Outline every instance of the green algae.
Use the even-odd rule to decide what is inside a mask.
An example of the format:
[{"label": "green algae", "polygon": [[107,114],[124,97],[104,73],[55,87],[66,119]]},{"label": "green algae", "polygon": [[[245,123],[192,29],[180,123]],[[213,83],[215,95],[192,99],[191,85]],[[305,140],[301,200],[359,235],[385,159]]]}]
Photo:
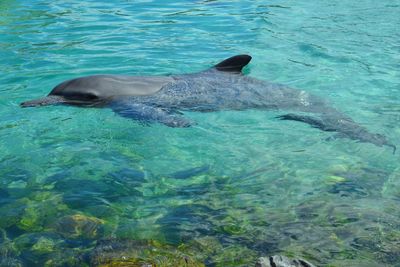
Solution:
[{"label": "green algae", "polygon": [[180,244],[179,249],[183,251],[187,251],[190,253],[196,253],[196,256],[200,257],[202,260],[206,260],[206,258],[217,254],[224,249],[223,248],[223,247],[216,237],[210,236],[204,236],[197,238],[193,239],[186,244]]},{"label": "green algae", "polygon": [[55,267],[74,266],[85,267],[89,267],[89,265],[84,263],[78,259],[77,260],[76,255],[66,255],[66,253],[59,253],[53,256],[45,262],[43,264],[44,267]]},{"label": "green algae", "polygon": [[346,181],[346,178],[340,176],[332,175],[331,175],[326,178],[326,182],[327,184],[331,184],[340,183]]},{"label": "green algae", "polygon": [[55,243],[53,240],[45,237],[40,237],[38,241],[32,246],[32,250],[39,254],[45,254],[53,252],[55,249],[56,244]]},{"label": "green algae", "polygon": [[60,195],[49,192],[43,191],[45,192],[39,192],[32,195],[31,198],[27,199],[25,203],[25,207],[20,219],[17,225],[20,229],[27,231],[39,231],[44,230],[44,228],[51,224],[60,213],[64,212],[69,208],[62,202],[62,198]]},{"label": "green algae", "polygon": [[225,247],[219,253],[212,257],[213,261],[215,262],[217,267],[246,266],[253,266],[257,255],[256,251],[251,250],[244,246],[236,245],[230,245],[232,246]]},{"label": "green algae", "polygon": [[185,253],[176,248],[154,241],[108,240],[109,241],[104,241],[97,245],[95,249],[90,254],[90,266],[100,266],[104,267],[109,266],[149,266],[166,267],[171,266],[194,267],[201,267],[206,266],[201,262],[197,261],[191,254]]}]

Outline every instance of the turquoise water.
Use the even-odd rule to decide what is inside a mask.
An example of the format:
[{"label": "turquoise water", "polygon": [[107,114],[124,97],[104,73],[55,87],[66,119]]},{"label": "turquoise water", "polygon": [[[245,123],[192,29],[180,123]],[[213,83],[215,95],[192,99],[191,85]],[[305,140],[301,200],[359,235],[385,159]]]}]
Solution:
[{"label": "turquoise water", "polygon": [[[400,169],[398,153],[393,155],[390,149],[345,139],[329,140],[332,135],[297,122],[280,121],[274,118],[281,113],[251,110],[204,113],[188,112],[184,115],[197,122],[196,127],[176,129],[158,125],[144,126],[116,115],[109,109],[86,109],[64,106],[21,109],[18,103],[46,95],[55,85],[66,79],[98,73],[145,75],[158,75],[188,73],[203,70],[232,55],[246,53],[254,57],[245,74],[256,78],[287,84],[326,98],[336,107],[373,132],[384,134],[399,147],[400,133],[400,16],[400,1],[341,1],[337,0],[309,1],[178,1],[33,1],[1,0],[0,8],[0,266],[84,266],[89,263],[106,262],[109,255],[102,255],[99,239],[127,246],[127,242],[145,242],[172,252],[170,257],[179,258],[182,253],[205,266],[253,266],[257,257],[278,254],[302,257],[320,266],[400,266]],[[115,248],[115,262],[122,252]]]}]

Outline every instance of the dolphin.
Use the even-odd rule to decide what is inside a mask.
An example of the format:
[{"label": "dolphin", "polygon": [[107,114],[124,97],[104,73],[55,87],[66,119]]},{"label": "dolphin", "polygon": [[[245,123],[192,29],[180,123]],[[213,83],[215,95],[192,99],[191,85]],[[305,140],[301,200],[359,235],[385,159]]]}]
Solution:
[{"label": "dolphin", "polygon": [[172,127],[189,127],[195,123],[184,117],[181,111],[190,111],[207,112],[225,110],[237,110],[254,109],[288,111],[289,113],[278,116],[277,119],[303,122],[324,131],[337,133],[336,137],[343,137],[380,146],[387,146],[393,148],[393,154],[397,148],[383,135],[372,133],[349,117],[330,106],[328,102],[321,98],[305,91],[291,88],[285,85],[259,80],[242,74],[242,70],[253,58],[248,55],[236,55],[225,60],[204,71],[189,74],[162,76],[95,75],[77,78],[65,81],[57,85],[46,97],[21,103],[21,107],[28,107],[58,104],[64,104],[88,107],[108,107],[121,116],[135,120],[145,124],[156,122]]}]

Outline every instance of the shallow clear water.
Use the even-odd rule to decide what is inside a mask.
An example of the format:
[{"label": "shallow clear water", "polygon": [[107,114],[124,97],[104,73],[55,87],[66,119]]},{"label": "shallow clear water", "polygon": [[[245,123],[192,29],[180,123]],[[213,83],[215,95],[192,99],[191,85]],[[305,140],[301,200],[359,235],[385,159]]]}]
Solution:
[{"label": "shallow clear water", "polygon": [[193,128],[178,129],[158,125],[144,126],[116,115],[109,109],[86,109],[64,106],[21,109],[18,103],[46,95],[56,84],[73,77],[101,73],[143,75],[158,75],[188,73],[203,70],[232,55],[246,53],[254,57],[244,72],[252,77],[287,84],[326,98],[336,107],[373,132],[384,134],[398,146],[400,135],[400,16],[400,0],[322,1],[177,1],[31,1],[1,0],[0,8],[0,258],[5,266],[73,264],[68,259],[82,254],[78,266],[93,261],[93,250],[97,240],[156,240],[160,246],[170,246],[209,266],[253,266],[257,257],[278,254],[302,257],[322,266],[400,266],[400,169],[398,153],[393,155],[390,149],[345,139],[329,140],[332,135],[297,122],[280,121],[274,118],[281,113],[252,110],[184,114],[198,123]]}]

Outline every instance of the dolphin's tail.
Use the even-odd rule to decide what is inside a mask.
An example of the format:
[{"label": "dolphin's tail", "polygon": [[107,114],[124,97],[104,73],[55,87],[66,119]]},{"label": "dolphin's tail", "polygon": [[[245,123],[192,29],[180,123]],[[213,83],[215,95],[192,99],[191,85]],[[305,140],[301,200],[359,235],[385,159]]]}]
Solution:
[{"label": "dolphin's tail", "polygon": [[276,117],[282,120],[291,120],[303,122],[308,124],[315,128],[325,131],[334,132],[338,132],[337,137],[342,137],[360,141],[361,142],[368,142],[380,147],[383,146],[387,146],[393,149],[393,155],[396,151],[396,146],[387,140],[387,139],[384,135],[371,133],[366,129],[349,118],[342,116],[329,116],[326,114],[322,114],[321,118],[316,118],[311,116],[294,114],[290,113]]},{"label": "dolphin's tail", "polygon": [[57,104],[65,102],[65,100],[63,97],[54,95],[50,95],[43,98],[41,98],[29,101],[23,102],[19,105],[22,107],[32,107],[50,105]]}]

